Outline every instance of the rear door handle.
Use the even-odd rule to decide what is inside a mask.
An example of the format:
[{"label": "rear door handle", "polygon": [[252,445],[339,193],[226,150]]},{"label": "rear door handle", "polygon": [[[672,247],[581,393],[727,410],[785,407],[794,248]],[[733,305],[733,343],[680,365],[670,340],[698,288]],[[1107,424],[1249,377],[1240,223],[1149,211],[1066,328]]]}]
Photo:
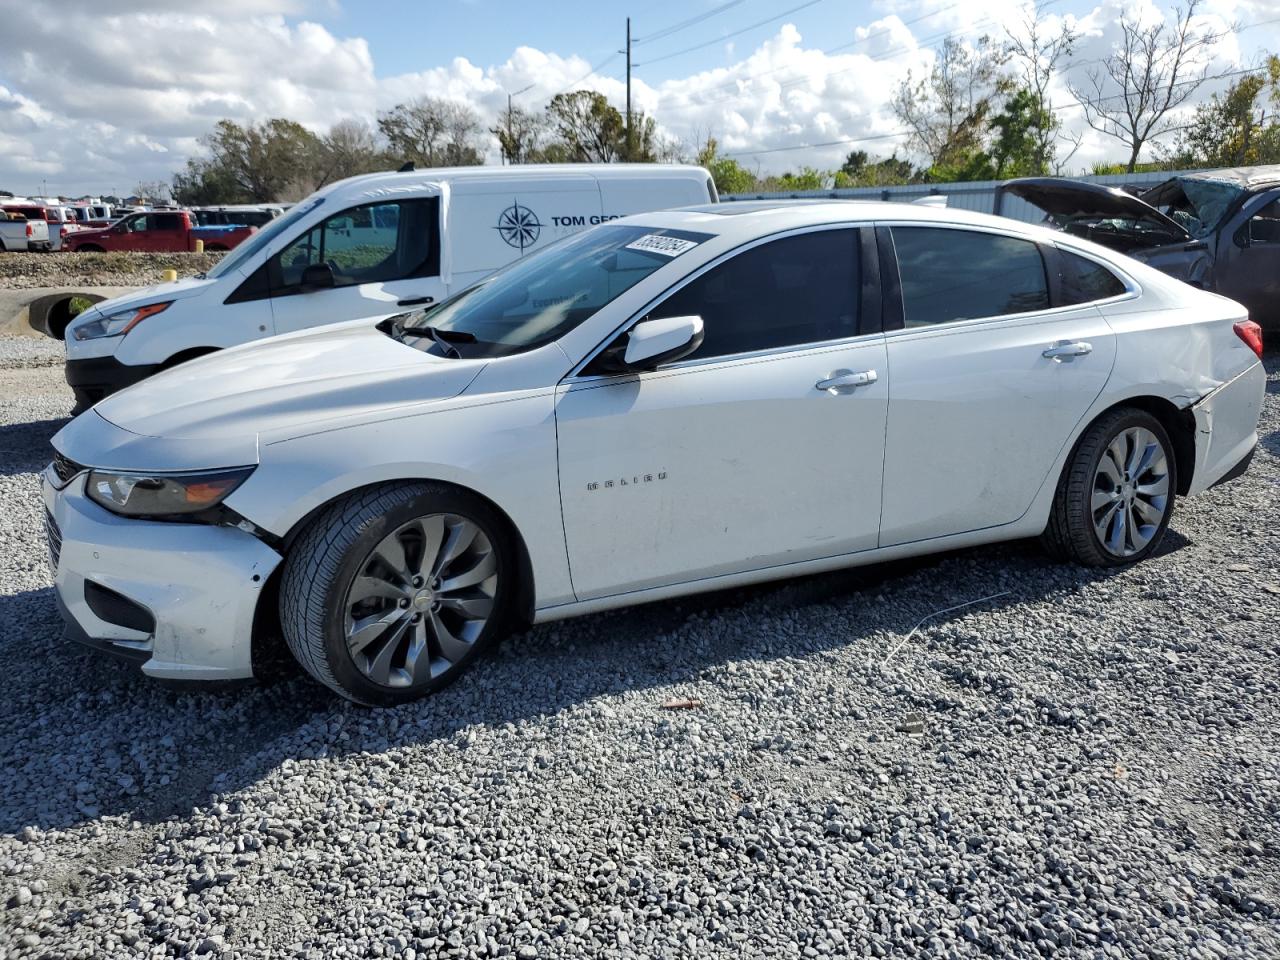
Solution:
[{"label": "rear door handle", "polygon": [[1089,342],[1077,341],[1059,341],[1042,352],[1043,357],[1059,362],[1071,362],[1075,357],[1087,355],[1092,352],[1092,346]]},{"label": "rear door handle", "polygon": [[835,394],[852,392],[856,387],[872,384],[876,382],[878,378],[877,372],[873,370],[855,372],[847,370],[835,370],[829,378],[818,381],[814,386],[817,390]]},{"label": "rear door handle", "polygon": [[408,306],[427,305],[434,302],[434,297],[430,296],[421,296],[421,297],[402,299],[397,302],[397,306]]}]

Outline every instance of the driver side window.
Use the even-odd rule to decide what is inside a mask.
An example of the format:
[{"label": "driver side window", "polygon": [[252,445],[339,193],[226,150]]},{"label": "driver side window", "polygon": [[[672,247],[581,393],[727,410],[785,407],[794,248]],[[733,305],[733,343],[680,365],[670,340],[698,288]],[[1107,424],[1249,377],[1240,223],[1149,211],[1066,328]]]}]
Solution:
[{"label": "driver side window", "polygon": [[1269,202],[1250,218],[1246,225],[1246,236],[1249,244],[1280,244],[1280,198]]},{"label": "driver side window", "polygon": [[437,275],[439,271],[438,197],[359,205],[337,213],[297,238],[269,261],[268,266],[272,295],[284,295],[299,292],[303,273],[308,266],[327,265],[332,272],[335,287],[384,282]]}]

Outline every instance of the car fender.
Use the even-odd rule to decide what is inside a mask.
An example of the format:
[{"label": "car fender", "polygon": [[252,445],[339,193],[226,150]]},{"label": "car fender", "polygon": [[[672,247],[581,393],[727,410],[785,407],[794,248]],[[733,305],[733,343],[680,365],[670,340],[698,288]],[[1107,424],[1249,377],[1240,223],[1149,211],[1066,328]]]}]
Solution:
[{"label": "car fender", "polygon": [[454,484],[486,498],[507,515],[525,543],[535,578],[534,593],[536,606],[574,601],[559,505],[554,390],[541,388],[466,400],[406,416],[347,425],[261,444],[259,469],[227,499],[226,505],[276,537],[283,537],[318,508],[354,490],[381,483],[432,480]]}]

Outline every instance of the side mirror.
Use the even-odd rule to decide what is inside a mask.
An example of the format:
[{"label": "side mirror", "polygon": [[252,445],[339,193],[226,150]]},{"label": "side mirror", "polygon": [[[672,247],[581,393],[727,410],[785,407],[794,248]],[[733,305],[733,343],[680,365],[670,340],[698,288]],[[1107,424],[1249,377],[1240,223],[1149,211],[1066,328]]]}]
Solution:
[{"label": "side mirror", "polygon": [[310,291],[335,287],[335,279],[331,266],[325,262],[320,264],[312,264],[305,267],[300,278],[300,286],[303,291]]},{"label": "side mirror", "polygon": [[674,362],[696,351],[704,340],[704,323],[700,316],[692,315],[640,321],[629,332],[623,361],[628,369],[652,370],[663,364]]}]

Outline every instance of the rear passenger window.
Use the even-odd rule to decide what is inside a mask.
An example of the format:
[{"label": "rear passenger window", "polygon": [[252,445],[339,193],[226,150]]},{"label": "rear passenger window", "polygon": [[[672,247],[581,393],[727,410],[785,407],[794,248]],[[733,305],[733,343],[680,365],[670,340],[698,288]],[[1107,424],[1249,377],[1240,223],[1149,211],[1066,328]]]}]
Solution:
[{"label": "rear passenger window", "polygon": [[899,267],[906,328],[911,328],[1046,309],[1050,306],[1044,261],[1036,244],[1022,239],[974,231],[926,227],[893,227],[892,232]]},{"label": "rear passenger window", "polygon": [[153,218],[155,222],[154,229],[164,231],[173,231],[181,229],[182,221],[180,214],[155,214]]},{"label": "rear passenger window", "polygon": [[1125,284],[1109,270],[1102,265],[1060,248],[1063,266],[1061,280],[1062,305],[1075,305],[1117,296],[1126,291]]},{"label": "rear passenger window", "polygon": [[852,337],[857,334],[859,286],[857,230],[843,229],[813,232],[771,241],[736,255],[685,286],[648,314],[650,318],[698,315],[704,320],[705,340],[691,358],[701,359]]}]

